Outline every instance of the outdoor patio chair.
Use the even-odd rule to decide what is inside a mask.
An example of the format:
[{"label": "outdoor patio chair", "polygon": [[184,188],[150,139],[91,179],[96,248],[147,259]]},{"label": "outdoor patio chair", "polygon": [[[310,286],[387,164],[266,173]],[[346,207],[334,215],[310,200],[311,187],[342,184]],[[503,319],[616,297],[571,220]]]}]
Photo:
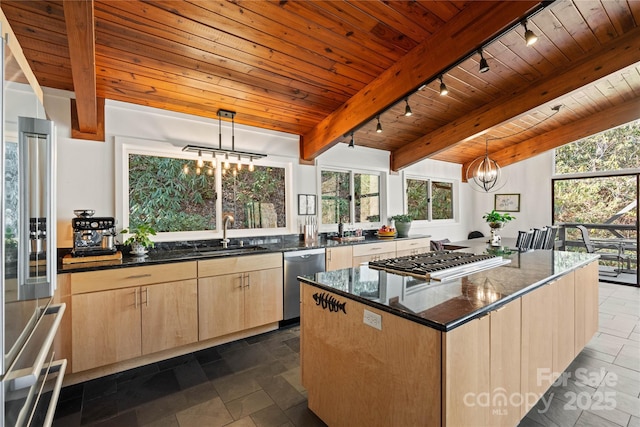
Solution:
[{"label": "outdoor patio chair", "polygon": [[[630,258],[624,254],[623,245],[607,244],[598,244],[597,249],[592,241],[591,241],[589,232],[586,227],[579,225],[575,227],[581,231],[582,239],[588,253],[598,254],[602,260],[609,261],[616,261],[618,265],[618,268],[613,270],[614,276],[618,276],[622,270],[625,260],[628,268],[630,268]],[[616,249],[618,253],[604,252],[598,252],[602,249]]]}]

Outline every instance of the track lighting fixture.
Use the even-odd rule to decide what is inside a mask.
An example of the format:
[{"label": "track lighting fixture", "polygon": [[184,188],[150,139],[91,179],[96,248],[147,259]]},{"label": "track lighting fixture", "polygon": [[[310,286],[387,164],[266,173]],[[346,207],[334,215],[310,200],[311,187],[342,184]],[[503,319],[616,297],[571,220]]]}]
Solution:
[{"label": "track lighting fixture", "polygon": [[482,73],[489,71],[489,66],[487,60],[484,58],[482,49],[479,49],[478,52],[481,58],[480,60],[479,67],[479,72]]},{"label": "track lighting fixture", "polygon": [[408,117],[412,115],[412,111],[410,107],[408,102],[408,98],[405,98],[406,105],[405,110],[404,116]]},{"label": "track lighting fixture", "polygon": [[446,96],[449,92],[446,86],[443,81],[443,76],[441,75],[439,76],[440,84],[440,95],[442,96]]},{"label": "track lighting fixture", "polygon": [[527,46],[530,46],[534,44],[538,39],[538,38],[533,31],[529,30],[527,27],[527,21],[525,20],[521,22],[525,30],[524,36],[526,43]]},{"label": "track lighting fixture", "polygon": [[253,172],[255,167],[254,166],[253,157],[250,157],[250,162],[248,168],[249,171],[252,172]]},{"label": "track lighting fixture", "polygon": [[352,131],[350,141],[348,145],[349,148],[353,148],[355,147],[354,140],[354,134]]},{"label": "track lighting fixture", "polygon": [[381,117],[377,116],[377,121],[376,132],[378,133],[382,133],[382,127],[380,122],[380,118]]},{"label": "track lighting fixture", "polygon": [[198,156],[197,161],[196,163],[197,167],[201,168],[204,166],[204,162],[202,156],[202,152],[200,149],[198,152]]},{"label": "track lighting fixture", "polygon": [[230,164],[229,160],[228,153],[225,153],[224,168],[228,170],[229,168],[230,170]]}]

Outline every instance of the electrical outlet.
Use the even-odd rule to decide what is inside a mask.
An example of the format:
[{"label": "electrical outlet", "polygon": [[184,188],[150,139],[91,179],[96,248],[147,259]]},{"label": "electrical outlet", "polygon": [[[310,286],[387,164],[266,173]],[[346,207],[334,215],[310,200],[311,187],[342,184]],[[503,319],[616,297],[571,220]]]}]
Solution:
[{"label": "electrical outlet", "polygon": [[368,310],[364,309],[364,313],[363,320],[364,324],[368,325],[379,330],[382,330],[382,323],[381,316]]}]

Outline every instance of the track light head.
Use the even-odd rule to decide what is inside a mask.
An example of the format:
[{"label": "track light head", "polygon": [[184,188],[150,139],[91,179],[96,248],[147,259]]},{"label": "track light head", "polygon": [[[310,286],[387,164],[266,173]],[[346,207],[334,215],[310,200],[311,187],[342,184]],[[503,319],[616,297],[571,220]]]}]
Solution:
[{"label": "track light head", "polygon": [[349,148],[353,148],[355,147],[354,140],[354,135],[352,131],[351,136],[351,138],[349,143],[348,146]]},{"label": "track light head", "polygon": [[449,93],[448,89],[444,83],[443,80],[443,76],[441,75],[439,76],[440,84],[440,94],[441,96],[445,96]]},{"label": "track light head", "polygon": [[531,46],[531,45],[535,44],[538,39],[538,38],[533,31],[529,30],[527,27],[527,21],[525,20],[521,22],[525,30],[524,36],[526,43],[527,46]]},{"label": "track light head", "polygon": [[481,58],[480,60],[479,67],[479,72],[482,73],[488,72],[490,68],[489,67],[487,60],[484,58],[482,49],[479,49],[478,52]]},{"label": "track light head", "polygon": [[378,133],[382,133],[382,127],[380,122],[380,118],[381,117],[377,116],[377,121],[376,132]]},{"label": "track light head", "polygon": [[408,117],[412,115],[412,111],[410,107],[408,102],[408,98],[405,99],[406,104],[405,109],[404,116]]}]

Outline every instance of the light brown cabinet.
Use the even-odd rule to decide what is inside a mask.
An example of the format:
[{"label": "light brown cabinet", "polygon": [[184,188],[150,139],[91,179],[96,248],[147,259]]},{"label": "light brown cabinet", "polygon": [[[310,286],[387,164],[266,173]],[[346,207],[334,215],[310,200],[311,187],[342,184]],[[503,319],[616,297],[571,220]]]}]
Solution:
[{"label": "light brown cabinet", "polygon": [[521,300],[517,299],[483,317],[474,320],[443,334],[443,367],[444,371],[443,394],[445,415],[443,425],[453,426],[466,425],[517,426],[520,419],[520,407],[510,405],[509,397],[519,395],[521,387],[520,377]]},{"label": "light brown cabinet", "polygon": [[72,335],[73,349],[73,368],[76,372],[125,360],[197,341],[197,283],[195,279],[184,281],[72,295],[73,319]]},{"label": "light brown cabinet", "polygon": [[[198,277],[198,312],[199,340],[201,341],[276,322],[283,319],[283,292],[282,255],[278,253],[234,258],[200,261],[198,266],[200,275],[220,272],[228,274],[219,274],[208,277]],[[229,274],[230,264],[235,272]]]},{"label": "light brown cabinet", "polygon": [[396,255],[396,241],[381,241],[376,243],[357,245],[353,246],[353,253],[352,266],[357,268],[360,264],[383,259],[394,258]]},{"label": "light brown cabinet", "polygon": [[553,362],[552,332],[553,324],[553,304],[554,288],[548,283],[521,297],[522,306],[521,387],[521,396],[536,396],[535,400],[527,398],[522,406],[521,418],[527,413],[552,383],[551,377]]},{"label": "light brown cabinet", "polygon": [[396,241],[396,256],[399,257],[411,255],[415,255],[426,252],[430,251],[430,238],[418,238],[416,239],[402,240]]},{"label": "light brown cabinet", "polygon": [[565,370],[577,355],[574,344],[575,338],[574,302],[575,286],[575,274],[572,272],[559,278],[551,284],[553,291],[553,319],[554,323],[553,330],[553,362],[552,369],[554,373],[561,373]]},{"label": "light brown cabinet", "polygon": [[325,271],[331,271],[348,268],[351,268],[353,264],[352,257],[353,259],[352,246],[343,246],[339,247],[326,248],[325,263]]},{"label": "light brown cabinet", "polygon": [[581,351],[598,330],[598,262],[593,262],[575,270],[574,317],[575,326],[574,351],[576,355]]},{"label": "light brown cabinet", "polygon": [[[118,362],[197,341],[197,300],[196,261],[156,266],[152,266],[79,273],[70,276],[72,322],[71,327],[72,368],[74,373]],[[156,284],[167,279],[185,279]]]}]

